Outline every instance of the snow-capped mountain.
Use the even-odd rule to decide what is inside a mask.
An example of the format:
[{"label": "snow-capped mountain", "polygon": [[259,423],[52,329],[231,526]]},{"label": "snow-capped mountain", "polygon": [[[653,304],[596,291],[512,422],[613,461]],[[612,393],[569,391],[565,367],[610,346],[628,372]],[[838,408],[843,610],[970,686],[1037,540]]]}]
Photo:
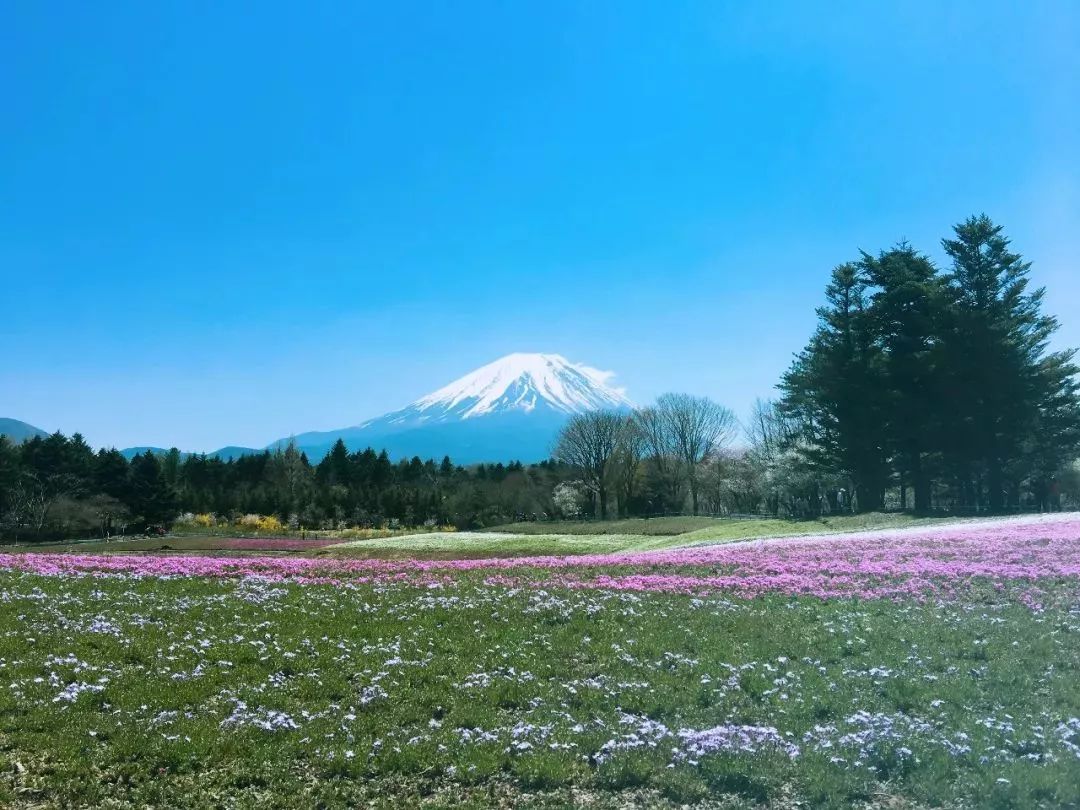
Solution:
[{"label": "snow-capped mountain", "polygon": [[[392,458],[419,456],[423,458],[449,456],[457,463],[518,460],[530,462],[548,458],[558,430],[572,414],[599,409],[627,409],[633,406],[622,389],[610,385],[613,374],[570,361],[556,354],[514,353],[483,366],[400,409],[352,428],[296,435],[295,442],[315,462],[341,437],[351,450],[367,448],[386,449]],[[271,446],[277,446],[289,440],[283,439]]]},{"label": "snow-capped mountain", "polygon": [[399,420],[415,418],[419,421],[442,421],[473,418],[517,410],[528,413],[538,409],[549,409],[568,415],[599,409],[631,407],[622,389],[611,388],[606,382],[614,375],[580,364],[572,363],[560,355],[515,353],[488,364],[417,400],[406,408],[381,418]]}]

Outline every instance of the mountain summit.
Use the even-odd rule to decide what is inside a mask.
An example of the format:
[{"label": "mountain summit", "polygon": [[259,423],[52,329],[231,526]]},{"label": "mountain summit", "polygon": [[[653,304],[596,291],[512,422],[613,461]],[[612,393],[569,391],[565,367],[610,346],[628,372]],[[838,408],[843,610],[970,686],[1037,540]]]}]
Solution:
[{"label": "mountain summit", "polygon": [[[352,451],[365,448],[386,449],[393,459],[417,455],[423,458],[449,456],[457,463],[519,460],[530,463],[549,457],[558,429],[574,414],[601,409],[628,409],[633,406],[622,389],[609,385],[613,374],[571,361],[557,354],[514,353],[487,364],[400,409],[357,426],[330,431],[299,434],[294,441],[314,461],[320,459],[340,437]],[[283,439],[271,446],[280,446],[289,440]]]},{"label": "mountain summit", "polygon": [[496,360],[419,399],[395,415],[415,414],[420,420],[468,419],[516,410],[528,413],[538,409],[549,409],[568,415],[604,408],[622,408],[632,406],[622,390],[609,387],[607,381],[614,375],[580,364],[572,363],[560,355],[515,353]]}]

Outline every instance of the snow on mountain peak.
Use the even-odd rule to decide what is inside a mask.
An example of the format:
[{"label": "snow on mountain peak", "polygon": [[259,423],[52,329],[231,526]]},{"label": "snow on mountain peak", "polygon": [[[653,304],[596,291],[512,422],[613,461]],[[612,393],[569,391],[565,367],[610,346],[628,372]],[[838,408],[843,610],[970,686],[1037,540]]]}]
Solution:
[{"label": "snow on mountain peak", "polygon": [[454,417],[464,419],[507,410],[533,411],[539,404],[569,415],[595,409],[632,407],[623,390],[607,384],[614,374],[569,361],[558,354],[513,353],[479,368],[444,387],[414,402],[407,410],[419,411],[425,416]]}]

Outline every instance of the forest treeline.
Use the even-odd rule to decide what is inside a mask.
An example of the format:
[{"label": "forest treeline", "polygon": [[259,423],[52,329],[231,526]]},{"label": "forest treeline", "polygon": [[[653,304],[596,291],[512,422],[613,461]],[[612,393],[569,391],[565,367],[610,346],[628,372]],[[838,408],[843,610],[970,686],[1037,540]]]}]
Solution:
[{"label": "forest treeline", "polygon": [[116,449],[93,450],[80,435],[37,437],[17,445],[0,436],[0,537],[33,540],[98,533],[105,536],[169,524],[185,513],[213,514],[226,521],[248,514],[273,515],[294,529],[423,524],[477,527],[518,520],[694,513],[811,517],[825,512],[906,509],[960,513],[1059,508],[1080,505],[1080,403],[1073,350],[1049,350],[1058,321],[1042,312],[1043,290],[1029,288],[1029,264],[1012,250],[1000,227],[981,215],[966,220],[942,244],[949,263],[943,269],[906,242],[841,264],[831,272],[816,330],[780,381],[778,399],[757,402],[747,423],[740,426],[730,410],[706,398],[672,393],[637,411],[595,411],[575,416],[562,430],[549,461],[527,466],[517,462],[459,466],[451,458],[395,460],[373,449],[350,452],[340,440],[324,458],[313,462],[293,446],[228,460],[211,456],[145,452],[129,461]]}]

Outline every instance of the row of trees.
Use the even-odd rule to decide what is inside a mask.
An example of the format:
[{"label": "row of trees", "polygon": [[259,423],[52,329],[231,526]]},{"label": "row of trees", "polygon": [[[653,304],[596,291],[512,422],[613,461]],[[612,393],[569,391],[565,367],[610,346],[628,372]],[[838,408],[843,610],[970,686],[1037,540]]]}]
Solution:
[{"label": "row of trees", "polygon": [[461,467],[445,456],[441,462],[416,458],[397,462],[371,448],[351,453],[340,440],[316,465],[294,446],[228,460],[206,455],[183,455],[175,448],[161,455],[148,451],[129,459],[113,448],[94,452],[81,435],[37,437],[17,445],[0,436],[0,537],[29,540],[91,535],[104,536],[172,523],[181,513],[213,514],[226,519],[252,514],[273,515],[293,528],[436,524],[475,527],[517,520],[623,515],[646,515],[700,509],[713,512],[730,507],[719,496],[710,467],[722,460],[719,452],[738,432],[732,412],[706,399],[671,393],[660,398],[654,406],[632,413],[593,412],[572,419],[561,434],[553,460],[527,466],[516,462]]},{"label": "row of trees", "polygon": [[613,494],[619,511],[622,515],[690,510],[696,515],[702,506],[703,475],[708,461],[723,459],[726,449],[738,432],[738,422],[730,410],[706,398],[682,394],[664,394],[653,406],[629,413],[618,411],[594,411],[573,416],[560,433],[554,451],[554,459],[580,474],[582,483],[595,501],[596,511],[601,518],[608,518]]},{"label": "row of trees", "polygon": [[1073,350],[1050,351],[1049,342],[1059,323],[1041,310],[1045,290],[1029,288],[1029,263],[1012,250],[1001,228],[984,215],[960,223],[942,244],[950,263],[943,272],[907,242],[834,268],[814,335],[782,379],[780,402],[759,410],[754,428],[775,457],[825,488],[850,487],[860,509],[880,509],[894,490],[899,505],[916,509],[993,510],[1026,506],[1051,507],[1071,475],[1080,440],[1080,410]]},{"label": "row of trees", "polygon": [[515,519],[579,513],[583,507],[580,497],[562,498],[562,512],[553,499],[557,485],[574,480],[574,472],[552,461],[526,467],[518,462],[460,467],[446,457],[440,462],[415,458],[393,463],[385,452],[349,452],[341,441],[315,466],[293,446],[229,460],[203,455],[184,455],[175,449],[161,455],[148,451],[129,460],[116,449],[92,450],[78,433],[69,438],[59,433],[15,444],[0,436],[0,537],[26,540],[112,534],[172,523],[182,512],[211,513],[226,518],[249,514],[274,515],[294,528],[439,524],[482,526]]},{"label": "row of trees", "polygon": [[17,446],[0,435],[0,535],[16,539],[23,537],[46,538],[63,533],[71,526],[83,531],[95,528],[106,536],[123,527],[135,516],[145,522],[163,522],[175,516],[177,501],[163,479],[160,460],[153,455],[137,456],[130,462],[116,450],[102,450],[95,454],[79,433],[69,438],[58,433],[46,438],[36,437]]}]

